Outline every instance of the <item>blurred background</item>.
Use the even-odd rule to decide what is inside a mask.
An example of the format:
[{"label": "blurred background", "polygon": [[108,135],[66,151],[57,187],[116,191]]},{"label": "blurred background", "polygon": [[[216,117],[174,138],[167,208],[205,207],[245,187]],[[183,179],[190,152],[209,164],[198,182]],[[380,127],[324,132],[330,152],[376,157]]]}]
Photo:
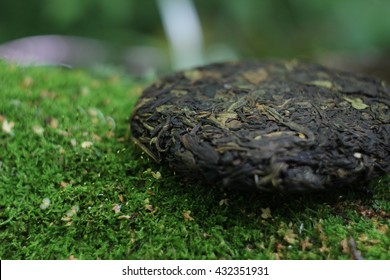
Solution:
[{"label": "blurred background", "polygon": [[298,0],[153,0],[28,0],[0,0],[0,58],[26,64],[62,65],[72,67],[92,68],[102,66],[120,68],[131,74],[139,76],[157,74],[218,61],[252,58],[296,58],[309,61],[313,61],[336,68],[372,74],[390,80],[390,1],[382,0],[312,0],[308,1]]}]

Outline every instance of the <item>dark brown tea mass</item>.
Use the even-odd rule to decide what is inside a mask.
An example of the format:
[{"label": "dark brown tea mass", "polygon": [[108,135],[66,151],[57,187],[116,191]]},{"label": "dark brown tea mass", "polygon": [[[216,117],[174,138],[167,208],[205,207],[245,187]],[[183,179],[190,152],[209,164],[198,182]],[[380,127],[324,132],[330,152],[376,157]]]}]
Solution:
[{"label": "dark brown tea mass", "polygon": [[206,184],[232,188],[271,191],[303,191],[363,184],[390,171],[390,86],[378,79],[329,69],[316,65],[294,62],[274,62],[248,61],[242,62],[214,64],[173,74],[158,81],[146,89],[139,100],[131,119],[131,127],[134,141],[154,160],[168,164],[172,170],[190,180],[202,181]]}]

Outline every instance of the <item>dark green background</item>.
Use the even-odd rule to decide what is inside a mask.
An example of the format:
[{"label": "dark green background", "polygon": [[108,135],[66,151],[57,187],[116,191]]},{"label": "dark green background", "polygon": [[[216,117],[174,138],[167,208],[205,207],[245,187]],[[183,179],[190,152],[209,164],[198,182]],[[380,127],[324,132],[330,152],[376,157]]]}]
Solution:
[{"label": "dark green background", "polygon": [[[222,45],[231,50],[239,57],[271,57],[325,58],[330,54],[339,54],[361,58],[380,57],[382,61],[390,52],[390,1],[375,0],[371,1],[359,0],[298,1],[292,0],[247,0],[243,1],[225,0],[201,1],[194,1],[203,29],[206,53],[216,45]],[[116,0],[28,0],[1,0],[0,5],[0,43],[32,35],[53,34],[74,35],[105,40],[119,46],[131,46],[140,45],[160,48],[169,56],[169,48],[160,17],[156,1]]]}]

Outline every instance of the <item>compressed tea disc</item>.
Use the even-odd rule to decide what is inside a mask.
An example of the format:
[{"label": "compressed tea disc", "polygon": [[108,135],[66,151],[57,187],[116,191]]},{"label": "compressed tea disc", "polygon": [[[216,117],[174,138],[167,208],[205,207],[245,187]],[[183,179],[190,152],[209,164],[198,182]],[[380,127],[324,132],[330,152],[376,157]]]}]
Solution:
[{"label": "compressed tea disc", "polygon": [[177,174],[189,180],[202,181],[206,184],[237,189],[246,189],[270,191],[303,191],[363,184],[390,171],[390,86],[378,79],[329,69],[320,66],[292,61],[286,62],[264,61],[247,61],[214,64],[173,74],[158,81],[145,89],[136,106],[131,119],[131,128],[134,141],[153,159],[168,165]]}]

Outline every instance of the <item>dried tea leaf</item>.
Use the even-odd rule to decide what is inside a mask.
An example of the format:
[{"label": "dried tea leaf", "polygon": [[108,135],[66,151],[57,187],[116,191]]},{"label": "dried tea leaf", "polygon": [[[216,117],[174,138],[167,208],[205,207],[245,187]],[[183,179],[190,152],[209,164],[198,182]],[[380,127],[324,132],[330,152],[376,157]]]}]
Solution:
[{"label": "dried tea leaf", "polygon": [[41,206],[40,204],[40,209],[44,210],[48,208],[50,206],[51,202],[52,201],[48,198],[44,198],[42,201]]},{"label": "dried tea leaf", "polygon": [[59,125],[58,120],[55,118],[50,118],[49,122],[49,126],[54,129],[57,129]]},{"label": "dried tea leaf", "polygon": [[323,246],[319,248],[319,251],[322,253],[329,253],[330,252],[330,248],[324,245],[321,245]]},{"label": "dried tea leaf", "polygon": [[22,86],[27,89],[28,89],[32,86],[34,82],[32,78],[33,77],[26,76],[28,77],[25,77],[22,81]]},{"label": "dried tea leaf", "polygon": [[187,221],[193,221],[194,219],[194,218],[190,216],[191,212],[192,211],[186,210],[182,213],[184,219]]},{"label": "dried tea leaf", "polygon": [[160,172],[158,171],[155,172],[151,171],[151,173],[154,179],[158,180],[162,178],[162,176]]},{"label": "dried tea leaf", "polygon": [[150,204],[150,202],[149,198],[147,198],[144,200],[145,206],[144,204],[145,209],[151,213],[152,214],[156,212],[157,212],[158,208],[153,206],[154,205]]},{"label": "dried tea leaf", "polygon": [[70,143],[74,148],[77,144],[77,140],[74,138],[73,137],[70,141]]},{"label": "dried tea leaf", "polygon": [[287,229],[284,237],[282,238],[290,244],[294,245],[297,241],[297,236],[298,238],[297,233],[296,235],[292,229]]},{"label": "dried tea leaf", "polygon": [[307,83],[313,85],[326,88],[331,89],[333,87],[333,83],[331,81],[323,80],[317,80],[315,81],[314,81]]},{"label": "dried tea leaf", "polygon": [[149,195],[154,196],[156,195],[156,193],[149,189],[148,188],[147,192]]},{"label": "dried tea leaf", "polygon": [[69,182],[61,181],[60,184],[61,189],[62,188],[66,188],[66,187],[71,185],[71,183]]},{"label": "dried tea leaf", "polygon": [[124,215],[118,216],[118,219],[122,220],[122,219],[126,220],[130,220],[135,218],[135,216],[136,218],[138,214],[136,212],[132,212],[134,213],[131,213],[131,215]]},{"label": "dried tea leaf", "polygon": [[38,135],[41,136],[42,136],[44,132],[44,128],[40,126],[36,125],[35,124],[32,128],[33,132]]},{"label": "dried tea leaf", "polygon": [[267,79],[268,75],[267,71],[264,69],[256,69],[258,70],[251,71],[247,71],[242,74],[244,78],[253,84],[259,84]]},{"label": "dried tea leaf", "polygon": [[369,239],[367,234],[364,233],[362,234],[358,237],[359,241],[366,242],[364,241],[368,241],[368,239]]},{"label": "dried tea leaf", "polygon": [[310,242],[310,238],[308,237],[307,237],[303,240],[302,240],[300,244],[303,251],[307,250],[305,249],[309,249],[314,245]]},{"label": "dried tea leaf", "polygon": [[387,234],[387,233],[389,229],[388,225],[378,225],[377,228],[378,232],[380,232],[382,234]]},{"label": "dried tea leaf", "polygon": [[150,204],[145,204],[145,209],[149,211],[150,212],[154,212],[155,211],[154,207]]},{"label": "dried tea leaf", "polygon": [[78,205],[74,205],[73,207],[72,205],[70,212],[67,212],[72,214],[70,215],[75,215],[79,210],[80,209]]},{"label": "dried tea leaf", "polygon": [[14,135],[13,128],[15,124],[14,122],[8,122],[8,120],[6,119],[4,119],[2,125],[2,130],[3,132],[12,136]]},{"label": "dried tea leaf", "polygon": [[183,73],[186,78],[192,81],[195,81],[201,79],[202,77],[203,76],[201,71],[195,70],[186,70],[188,71],[184,71]]},{"label": "dried tea leaf", "polygon": [[113,210],[115,214],[119,213],[121,209],[121,205],[117,204],[115,204],[112,209]]},{"label": "dried tea leaf", "polygon": [[342,97],[351,104],[353,108],[357,109],[358,110],[368,109],[366,108],[370,107],[362,102],[364,101],[360,98],[356,98],[352,99],[347,97]]},{"label": "dried tea leaf", "polygon": [[89,141],[85,141],[81,143],[81,147],[84,149],[87,149],[93,146],[93,142]]},{"label": "dried tea leaf", "polygon": [[117,219],[126,219],[127,220],[131,219],[131,216],[129,215],[122,215],[117,217],[119,218]]},{"label": "dried tea leaf", "polygon": [[70,221],[71,220],[71,216],[65,216],[61,218],[61,220],[66,221]]},{"label": "dried tea leaf", "polygon": [[348,244],[348,240],[349,239],[345,238],[340,242],[340,247],[343,253],[348,253],[348,254],[350,253],[350,249]]},{"label": "dried tea leaf", "polygon": [[268,219],[272,217],[270,208],[266,207],[268,208],[261,208],[262,213],[261,216],[264,219]]},{"label": "dried tea leaf", "polygon": [[229,206],[229,199],[225,198],[226,199],[221,199],[219,203],[219,206],[224,206],[222,205]]}]

